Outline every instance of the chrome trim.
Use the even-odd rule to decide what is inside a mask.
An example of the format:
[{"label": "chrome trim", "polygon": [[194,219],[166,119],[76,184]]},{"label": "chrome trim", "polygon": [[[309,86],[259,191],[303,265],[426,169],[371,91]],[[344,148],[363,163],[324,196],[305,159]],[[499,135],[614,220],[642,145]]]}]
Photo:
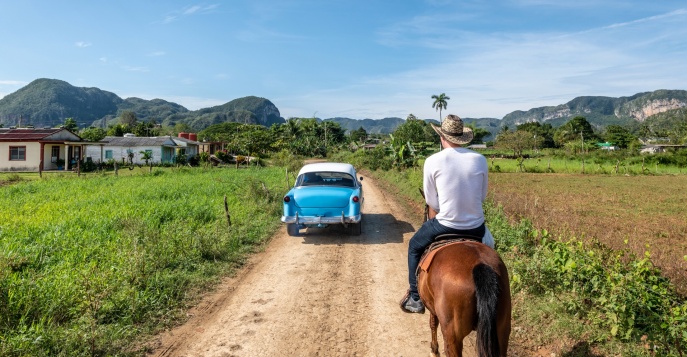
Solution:
[{"label": "chrome trim", "polygon": [[308,216],[300,216],[299,217],[297,213],[295,216],[281,216],[281,222],[286,223],[311,224],[338,224],[357,223],[361,221],[362,215],[350,216],[347,217],[343,215],[342,216],[330,217]]}]

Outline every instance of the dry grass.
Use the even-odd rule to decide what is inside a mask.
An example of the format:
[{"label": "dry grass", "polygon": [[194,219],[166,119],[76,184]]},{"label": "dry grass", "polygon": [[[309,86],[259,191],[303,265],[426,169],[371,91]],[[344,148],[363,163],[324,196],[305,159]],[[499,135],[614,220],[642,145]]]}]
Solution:
[{"label": "dry grass", "polygon": [[594,175],[506,173],[490,173],[490,194],[494,200],[503,206],[507,215],[514,218],[529,218],[538,229],[546,229],[554,235],[565,238],[571,236],[595,238],[613,249],[628,249],[640,257],[650,251],[652,261],[672,280],[683,295],[687,295],[687,213],[685,209],[687,202],[687,176],[616,176]]}]

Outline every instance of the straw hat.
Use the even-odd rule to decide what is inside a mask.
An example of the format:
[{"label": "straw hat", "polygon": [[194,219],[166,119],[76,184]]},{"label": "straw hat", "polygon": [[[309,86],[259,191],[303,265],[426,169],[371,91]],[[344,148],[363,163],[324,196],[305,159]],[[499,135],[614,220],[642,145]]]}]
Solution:
[{"label": "straw hat", "polygon": [[431,123],[431,125],[435,132],[448,141],[455,144],[466,144],[472,141],[474,134],[471,128],[465,127],[461,118],[456,115],[448,114],[440,126]]}]

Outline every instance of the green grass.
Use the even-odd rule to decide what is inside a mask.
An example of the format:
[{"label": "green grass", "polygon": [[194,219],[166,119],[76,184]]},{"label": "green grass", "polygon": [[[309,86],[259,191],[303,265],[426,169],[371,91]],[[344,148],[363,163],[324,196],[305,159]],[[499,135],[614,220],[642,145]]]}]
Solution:
[{"label": "green grass", "polygon": [[[283,171],[277,168],[252,168],[248,169],[179,169],[127,176],[91,175],[79,178],[75,175],[59,176],[15,182],[0,187],[0,283],[0,356],[69,356],[134,355],[143,353],[130,346],[137,338],[174,321],[181,308],[196,296],[196,292],[242,263],[246,255],[270,237],[279,224],[280,197],[284,190]],[[224,210],[224,195],[227,199],[232,226],[228,226]]]},{"label": "green grass", "polygon": [[632,160],[613,161],[611,160],[601,160],[596,158],[580,159],[569,159],[550,157],[527,158],[523,160],[503,158],[496,156],[487,156],[490,172],[519,172],[542,173],[593,174],[643,175],[672,175],[687,174],[687,168],[683,166],[654,163],[644,163],[636,158]]}]

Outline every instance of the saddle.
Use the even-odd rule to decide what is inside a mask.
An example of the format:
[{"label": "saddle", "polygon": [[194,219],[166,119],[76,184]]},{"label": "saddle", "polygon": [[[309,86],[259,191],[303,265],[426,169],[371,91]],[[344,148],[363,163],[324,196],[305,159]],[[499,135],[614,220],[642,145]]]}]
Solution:
[{"label": "saddle", "polygon": [[421,258],[420,262],[416,271],[416,275],[418,278],[421,271],[428,271],[433,259],[437,252],[446,247],[452,245],[467,241],[482,242],[482,238],[474,236],[455,234],[445,234],[437,236],[432,244],[426,249]]}]

